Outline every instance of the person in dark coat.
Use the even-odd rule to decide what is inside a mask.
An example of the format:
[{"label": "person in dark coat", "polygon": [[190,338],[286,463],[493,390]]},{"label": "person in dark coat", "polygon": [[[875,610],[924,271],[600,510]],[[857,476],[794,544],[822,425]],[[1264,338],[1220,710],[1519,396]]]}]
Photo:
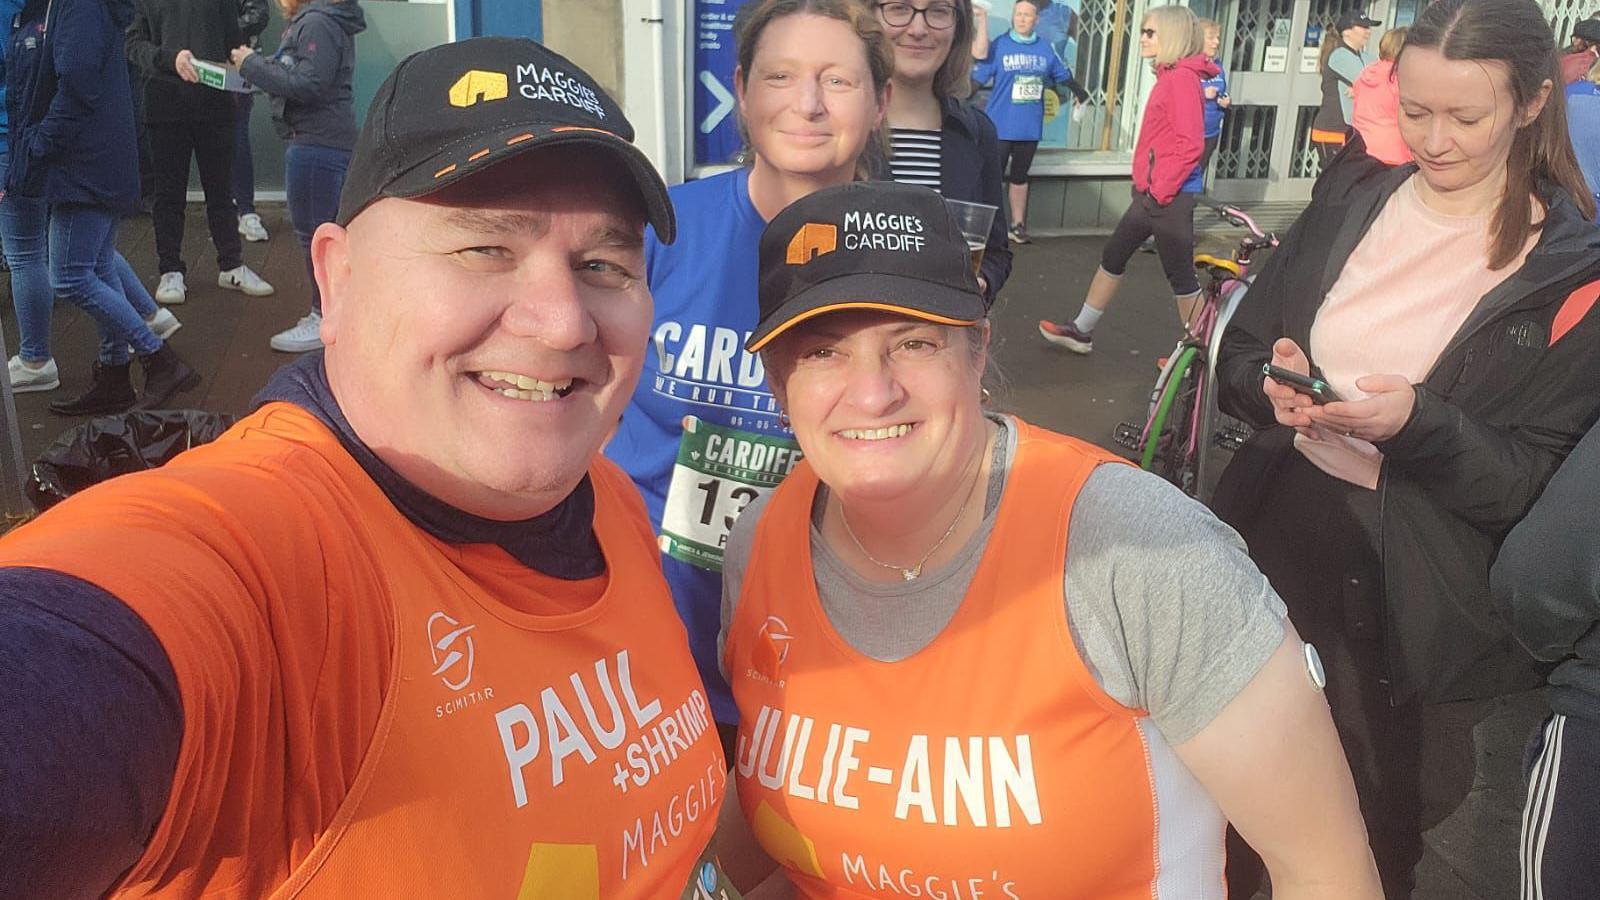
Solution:
[{"label": "person in dark coat", "polygon": [[6,61],[10,162],[5,177],[6,194],[42,200],[49,208],[48,251],[51,288],[55,294],[83,308],[95,321],[102,339],[90,389],[79,398],[51,403],[51,411],[68,416],[124,411],[137,401],[130,374],[130,346],[145,372],[145,406],[161,406],[176,393],[198,386],[201,378],[158,337],[129,300],[118,281],[115,240],[119,216],[135,212],[139,205],[137,157],[133,112],[122,35],[132,16],[131,0],[30,0],[19,14]]},{"label": "person in dark coat", "polygon": [[1591,896],[1600,880],[1600,856],[1594,852],[1594,826],[1600,819],[1600,541],[1595,540],[1593,519],[1600,502],[1600,428],[1593,428],[1573,451],[1524,520],[1506,538],[1491,573],[1495,599],[1519,642],[1537,659],[1555,665],[1548,679],[1547,693],[1552,714],[1533,737],[1527,799],[1519,848],[1525,895],[1556,900],[1577,900]]},{"label": "person in dark coat", "polygon": [[244,43],[237,0],[135,0],[135,13],[126,34],[127,55],[146,75],[143,110],[154,175],[152,214],[161,280],[154,294],[158,303],[183,303],[187,297],[186,265],[182,257],[185,209],[191,161],[197,165],[206,200],[207,221],[217,257],[219,287],[260,297],[272,294],[274,288],[244,264],[232,183],[238,110],[231,94],[200,84],[195,61],[224,62],[232,48]]},{"label": "person in dark coat", "polygon": [[[289,22],[275,54],[262,55],[243,45],[234,49],[231,57],[246,79],[272,98],[274,125],[286,143],[285,172],[290,219],[304,251],[308,275],[312,271],[310,241],[319,224],[334,220],[357,132],[352,99],[356,36],[367,27],[358,0],[278,0]],[[310,311],[291,327],[271,337],[270,347],[281,352],[304,352],[320,348],[321,298],[315,278],[311,278]]]},{"label": "person in dark coat", "polygon": [[[254,92],[240,92],[234,96],[238,113],[236,129],[235,158],[233,168],[233,192],[239,218],[238,232],[245,241],[264,242],[271,237],[256,211],[253,156],[250,140],[250,122],[254,104]],[[269,22],[268,0],[239,0],[239,22],[245,45],[254,50],[260,50],[259,38]]]},{"label": "person in dark coat", "polygon": [[[1244,536],[1255,559],[1281,594],[1295,625],[1327,662],[1329,702],[1346,748],[1388,896],[1409,897],[1424,831],[1455,809],[1471,782],[1444,784],[1447,775],[1474,771],[1471,730],[1495,697],[1539,686],[1543,670],[1515,642],[1490,601],[1489,568],[1506,533],[1523,517],[1561,461],[1600,414],[1600,310],[1600,231],[1589,221],[1594,209],[1569,145],[1555,70],[1555,41],[1536,6],[1515,0],[1438,0],[1420,14],[1397,61],[1402,136],[1416,161],[1392,168],[1369,156],[1356,134],[1314,187],[1313,200],[1259,274],[1223,339],[1217,370],[1220,407],[1260,429],[1226,469],[1213,499],[1216,512]],[[1324,403],[1263,376],[1267,363],[1324,379],[1342,399]],[[1424,760],[1426,753],[1460,753],[1455,764]],[[1236,895],[1249,897],[1249,882],[1235,877]]]}]

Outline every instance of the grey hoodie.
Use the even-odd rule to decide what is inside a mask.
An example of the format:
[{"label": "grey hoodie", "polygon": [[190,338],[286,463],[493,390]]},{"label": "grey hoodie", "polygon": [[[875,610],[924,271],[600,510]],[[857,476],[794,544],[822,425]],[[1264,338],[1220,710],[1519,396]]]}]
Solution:
[{"label": "grey hoodie", "polygon": [[280,135],[289,142],[352,150],[357,136],[352,87],[355,59],[354,37],[367,27],[358,0],[313,0],[298,11],[285,28],[278,51],[272,55],[252,54],[241,66],[241,75],[258,89],[271,96],[275,124]]}]

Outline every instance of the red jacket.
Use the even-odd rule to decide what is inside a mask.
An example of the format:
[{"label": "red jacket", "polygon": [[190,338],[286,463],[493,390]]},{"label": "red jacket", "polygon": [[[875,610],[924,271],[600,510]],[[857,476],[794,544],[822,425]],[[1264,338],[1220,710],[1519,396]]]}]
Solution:
[{"label": "red jacket", "polygon": [[1597,53],[1593,48],[1581,51],[1563,54],[1559,60],[1563,78],[1565,84],[1571,84],[1583,78],[1597,59]]},{"label": "red jacket", "polygon": [[1136,190],[1149,193],[1162,206],[1172,202],[1199,162],[1204,147],[1202,81],[1221,71],[1201,53],[1156,69],[1156,83],[1147,103],[1133,158],[1133,183]]},{"label": "red jacket", "polygon": [[1352,85],[1353,103],[1352,126],[1360,133],[1369,155],[1391,166],[1410,162],[1413,156],[1401,137],[1399,126],[1398,86],[1393,73],[1394,61],[1380,60],[1367,66]]}]

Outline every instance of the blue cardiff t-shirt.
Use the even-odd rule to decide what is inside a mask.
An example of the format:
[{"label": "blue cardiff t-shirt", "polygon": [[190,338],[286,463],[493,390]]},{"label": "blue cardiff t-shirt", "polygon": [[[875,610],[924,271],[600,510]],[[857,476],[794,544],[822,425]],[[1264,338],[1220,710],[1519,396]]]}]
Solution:
[{"label": "blue cardiff t-shirt", "polygon": [[[1203,138],[1210,139],[1220,135],[1226,111],[1218,102],[1220,98],[1227,95],[1227,85],[1226,76],[1219,63],[1219,70],[1218,74],[1201,82],[1202,94],[1204,101],[1204,125]],[[1213,87],[1216,91],[1216,97],[1205,97],[1205,92]]]},{"label": "blue cardiff t-shirt", "polygon": [[663,568],[718,722],[737,723],[737,710],[719,668],[716,646],[720,623],[722,550],[737,514],[780,482],[801,457],[791,433],[779,423],[777,403],[768,390],[760,358],[742,349],[758,320],[758,253],[760,236],[766,224],[749,199],[747,170],[741,169],[673,187],[670,192],[678,218],[678,237],[672,245],[662,245],[652,229],[646,234],[646,263],[656,311],[651,344],[635,394],[605,452],[631,476],[640,489],[660,540]]},{"label": "blue cardiff t-shirt", "polygon": [[1037,39],[1025,44],[1017,41],[1007,32],[991,41],[988,58],[974,62],[973,79],[982,85],[994,84],[986,109],[996,128],[998,138],[1007,141],[1039,141],[1042,134],[1044,110],[1043,92],[1050,86],[1068,82],[1073,76],[1049,43]]}]

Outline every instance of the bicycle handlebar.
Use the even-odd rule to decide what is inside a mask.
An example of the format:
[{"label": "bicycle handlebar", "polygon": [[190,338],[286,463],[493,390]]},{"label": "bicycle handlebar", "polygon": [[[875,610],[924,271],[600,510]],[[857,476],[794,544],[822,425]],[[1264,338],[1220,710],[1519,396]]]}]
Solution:
[{"label": "bicycle handlebar", "polygon": [[1250,216],[1238,208],[1227,205],[1200,194],[1197,198],[1198,203],[1217,212],[1222,219],[1237,227],[1246,228],[1253,237],[1262,240],[1271,240],[1275,244],[1273,236],[1263,231]]}]

